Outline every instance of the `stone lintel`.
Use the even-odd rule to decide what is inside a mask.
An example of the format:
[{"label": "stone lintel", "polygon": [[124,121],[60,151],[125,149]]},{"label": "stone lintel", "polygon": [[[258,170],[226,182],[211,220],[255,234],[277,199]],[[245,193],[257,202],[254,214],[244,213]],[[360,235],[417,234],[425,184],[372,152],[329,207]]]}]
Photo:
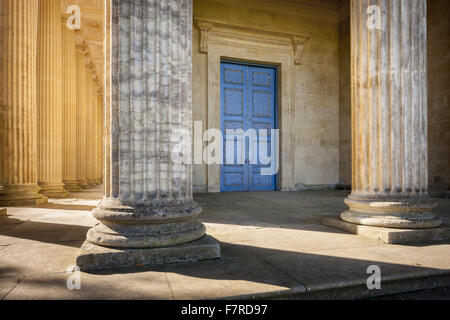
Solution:
[{"label": "stone lintel", "polygon": [[447,226],[437,228],[423,229],[396,229],[359,225],[346,222],[338,218],[325,218],[321,221],[324,225],[351,233],[357,235],[377,240],[381,240],[385,243],[394,244],[422,241],[433,241],[450,240],[450,228]]},{"label": "stone lintel", "polygon": [[218,241],[207,235],[195,241],[176,246],[144,249],[122,248],[112,248],[104,247],[85,241],[77,258],[77,265],[81,271],[87,271],[111,268],[134,267],[138,267],[148,265],[157,265],[175,263],[196,262],[196,261],[216,259],[220,258],[220,247]]}]

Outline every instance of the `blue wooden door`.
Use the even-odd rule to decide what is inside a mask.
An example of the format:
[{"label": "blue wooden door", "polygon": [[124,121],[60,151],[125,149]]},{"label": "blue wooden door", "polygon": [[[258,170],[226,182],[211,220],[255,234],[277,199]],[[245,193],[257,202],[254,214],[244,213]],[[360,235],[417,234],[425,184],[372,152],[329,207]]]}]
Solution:
[{"label": "blue wooden door", "polygon": [[[277,129],[277,119],[276,115],[277,101],[276,91],[277,75],[276,67],[268,67],[221,62],[221,128],[223,135],[223,163],[221,167],[221,191],[269,191],[276,190],[277,175],[261,175],[261,168],[271,165],[262,165],[258,148],[260,130],[266,130],[268,136],[267,141],[267,155],[271,157],[271,129]],[[241,128],[243,134],[237,134],[231,135],[227,134],[227,129],[237,130]],[[253,129],[254,134],[248,130]]]}]

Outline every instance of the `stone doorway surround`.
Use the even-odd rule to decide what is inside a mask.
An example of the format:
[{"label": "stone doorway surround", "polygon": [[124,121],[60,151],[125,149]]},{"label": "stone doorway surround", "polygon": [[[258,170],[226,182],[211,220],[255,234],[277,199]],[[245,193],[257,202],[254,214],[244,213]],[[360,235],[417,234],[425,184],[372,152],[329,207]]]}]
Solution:
[{"label": "stone doorway surround", "polygon": [[[301,64],[301,59],[304,47],[311,35],[304,34],[284,33],[270,30],[256,29],[242,25],[229,24],[195,17],[194,23],[200,31],[200,48],[193,48],[207,55],[207,115],[207,128],[220,128],[220,65],[221,59],[233,60],[247,62],[253,62],[278,66],[279,74],[278,92],[279,102],[278,106],[280,137],[280,159],[279,190],[284,191],[294,191],[294,169],[293,122],[294,92],[293,79],[294,65]],[[220,165],[208,165],[207,174],[207,188],[209,193],[220,192]]]}]

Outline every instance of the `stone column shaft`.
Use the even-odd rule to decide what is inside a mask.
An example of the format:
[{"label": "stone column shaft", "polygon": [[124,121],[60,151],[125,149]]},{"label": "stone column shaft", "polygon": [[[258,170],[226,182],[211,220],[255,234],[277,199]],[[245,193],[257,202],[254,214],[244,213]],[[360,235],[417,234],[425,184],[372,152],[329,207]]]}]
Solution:
[{"label": "stone column shaft", "polygon": [[[155,264],[216,258],[220,256],[220,249],[217,242],[209,237],[205,237],[205,227],[197,218],[202,208],[193,200],[192,187],[192,167],[190,162],[177,162],[172,155],[183,153],[190,155],[192,127],[192,0],[135,1],[127,0],[112,0],[111,47],[111,101],[109,114],[111,151],[109,156],[111,164],[109,189],[101,204],[92,213],[101,223],[88,231],[87,240],[77,261],[82,269],[110,266],[129,266],[135,264]],[[123,248],[119,250],[109,250],[104,247]],[[177,150],[182,139],[182,150]]]},{"label": "stone column shaft", "polygon": [[59,1],[51,0],[39,0],[38,46],[37,59],[37,76],[38,126],[38,182],[42,189],[41,193],[47,196],[54,197],[64,197],[69,194],[64,188],[62,181],[62,156],[63,152],[62,145],[63,106],[62,101],[62,70],[61,65],[62,61],[61,10],[61,6]]},{"label": "stone column shaft", "polygon": [[33,205],[45,203],[48,199],[39,193],[40,188],[37,183],[37,142],[36,138],[37,128],[36,77],[37,32],[38,14],[38,0],[1,0],[0,5],[0,155],[0,206]]},{"label": "stone column shaft", "polygon": [[76,72],[77,63],[75,43],[75,32],[68,29],[66,23],[67,19],[63,17],[62,26],[63,52],[62,74],[63,72],[63,118],[64,122],[63,129],[63,181],[66,189],[72,192],[81,191],[77,179],[77,162],[78,158],[77,151],[77,78],[77,70]]},{"label": "stone column shaft", "polygon": [[86,159],[86,154],[87,126],[86,128],[87,120],[86,118],[87,114],[86,91],[86,84],[85,57],[87,48],[85,45],[81,44],[77,45],[76,60],[77,66],[76,70],[77,82],[77,178],[78,184],[81,188],[85,189],[89,187],[87,180],[87,174],[86,170],[87,166]]},{"label": "stone column shaft", "polygon": [[352,177],[352,193],[346,200],[349,210],[341,214],[341,218],[348,222],[367,225],[396,228],[425,228],[437,226],[441,223],[431,212],[435,205],[428,195],[427,130],[427,47],[426,20],[426,0],[398,1],[381,0],[377,2],[380,9],[380,23],[378,27],[369,28],[367,11],[372,2],[368,0],[351,0],[352,90],[352,156],[353,160]]}]

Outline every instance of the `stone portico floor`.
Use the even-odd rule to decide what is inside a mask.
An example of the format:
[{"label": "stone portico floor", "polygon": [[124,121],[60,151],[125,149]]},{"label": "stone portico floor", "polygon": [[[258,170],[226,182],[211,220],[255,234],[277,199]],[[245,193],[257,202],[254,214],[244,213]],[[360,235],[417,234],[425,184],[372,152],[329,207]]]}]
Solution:
[{"label": "stone portico floor", "polygon": [[[343,200],[347,193],[343,191],[326,191],[201,194],[195,197],[205,210],[202,216],[210,235],[221,241],[222,259],[195,263],[110,270],[92,273],[81,273],[81,290],[67,290],[66,281],[73,274],[67,271],[72,266],[88,229],[97,222],[89,214],[101,197],[101,188],[71,195],[64,199],[51,199],[47,205],[30,208],[8,208],[8,215],[0,218],[0,299],[204,299],[227,298],[362,298],[435,287],[450,284],[450,241],[389,245],[379,241],[348,234],[321,224],[323,217],[338,215],[345,207]],[[381,290],[367,290],[367,267],[377,264],[381,270]],[[436,212],[450,225],[450,199],[437,199],[439,206]]]}]

